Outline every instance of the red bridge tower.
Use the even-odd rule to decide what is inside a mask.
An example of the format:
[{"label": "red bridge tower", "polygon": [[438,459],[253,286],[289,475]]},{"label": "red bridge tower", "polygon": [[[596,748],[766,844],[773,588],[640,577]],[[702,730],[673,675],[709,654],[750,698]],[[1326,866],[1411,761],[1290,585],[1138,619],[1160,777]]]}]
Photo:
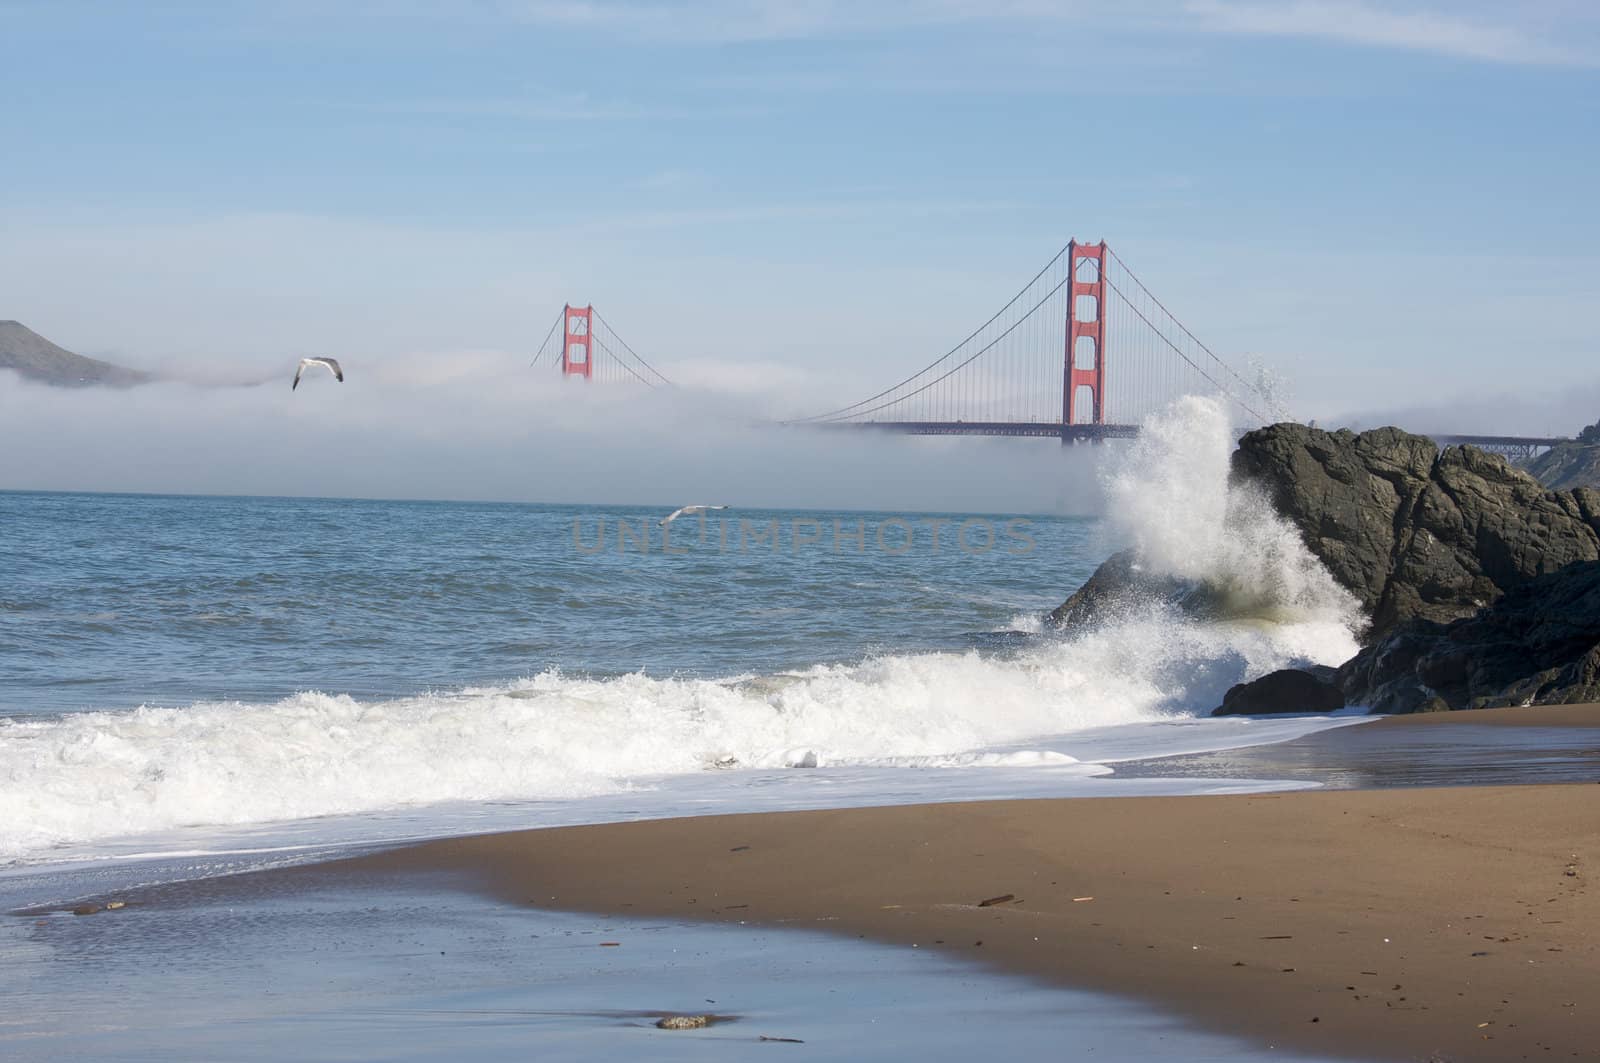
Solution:
[{"label": "red bridge tower", "polygon": [[576,375],[592,380],[593,369],[592,346],[592,327],[593,309],[592,305],[579,308],[568,304],[564,307],[564,339],[562,353],[561,370],[563,375]]},{"label": "red bridge tower", "polygon": [[[1064,382],[1063,423],[1067,425],[1082,423],[1105,424],[1105,300],[1107,247],[1104,241],[1098,244],[1082,244],[1074,241],[1069,244],[1070,295],[1068,300]],[[1086,412],[1077,408],[1077,394],[1080,388],[1089,388],[1092,408]]]}]

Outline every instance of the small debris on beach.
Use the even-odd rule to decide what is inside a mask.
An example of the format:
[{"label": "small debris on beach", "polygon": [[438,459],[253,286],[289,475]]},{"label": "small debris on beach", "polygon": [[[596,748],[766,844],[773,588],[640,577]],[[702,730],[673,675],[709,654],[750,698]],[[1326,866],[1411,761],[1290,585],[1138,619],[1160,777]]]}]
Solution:
[{"label": "small debris on beach", "polygon": [[614,941],[600,942],[597,947],[620,947],[621,943]]},{"label": "small debris on beach", "polygon": [[113,900],[107,902],[105,906],[106,910],[117,910],[125,907],[127,902],[120,900]]},{"label": "small debris on beach", "polygon": [[1083,896],[1081,897],[1075,897],[1071,900],[1075,903],[1091,902],[1095,900],[1095,896]]},{"label": "small debris on beach", "polygon": [[708,1015],[671,1015],[660,1018],[655,1024],[657,1028],[667,1030],[696,1029],[707,1027],[713,1022],[713,1017]]},{"label": "small debris on beach", "polygon": [[76,906],[71,909],[71,913],[79,916],[96,914],[102,910],[98,904],[90,903],[84,903]]},{"label": "small debris on beach", "polygon": [[1010,902],[1015,900],[1015,895],[1008,893],[985,899],[979,902],[978,907],[988,907]]},{"label": "small debris on beach", "polygon": [[734,853],[747,851],[752,847],[748,845],[741,845],[730,848],[730,852]]}]

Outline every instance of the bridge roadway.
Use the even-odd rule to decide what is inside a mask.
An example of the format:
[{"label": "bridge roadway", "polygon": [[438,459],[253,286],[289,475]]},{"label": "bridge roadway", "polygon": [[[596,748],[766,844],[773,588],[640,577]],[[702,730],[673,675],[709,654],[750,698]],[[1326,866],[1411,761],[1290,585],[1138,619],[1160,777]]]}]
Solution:
[{"label": "bridge roadway", "polygon": [[1113,438],[1133,438],[1139,434],[1138,425],[1097,424],[1064,425],[1059,422],[961,421],[865,421],[824,423],[818,427],[878,430],[899,434],[1054,438],[1066,442],[1089,441]]},{"label": "bridge roadway", "polygon": [[[1137,425],[1109,424],[1085,424],[1067,425],[1055,422],[966,421],[865,421],[824,423],[817,427],[875,430],[899,434],[1052,438],[1068,443],[1137,437],[1139,430]],[[1551,437],[1437,434],[1424,433],[1442,446],[1467,444],[1515,458],[1529,458],[1541,451],[1572,440],[1567,437]]]}]

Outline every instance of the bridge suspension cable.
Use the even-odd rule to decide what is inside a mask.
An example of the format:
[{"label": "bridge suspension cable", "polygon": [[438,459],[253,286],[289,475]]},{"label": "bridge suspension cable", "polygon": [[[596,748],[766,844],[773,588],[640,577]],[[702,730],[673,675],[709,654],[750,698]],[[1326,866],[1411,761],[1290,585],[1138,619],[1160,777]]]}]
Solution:
[{"label": "bridge suspension cable", "polygon": [[[1194,334],[1154,295],[1142,281],[1111,248],[1107,247],[1107,253],[1118,267],[1159,310],[1170,321],[1224,373],[1235,381],[1242,390],[1257,397],[1261,404],[1268,406],[1273,417],[1286,420],[1291,417],[1279,401],[1256,385],[1249,382]],[[1239,396],[1233,399],[1246,409],[1250,409]],[[1131,300],[1118,289],[1117,294],[1131,305]],[[1188,361],[1187,356],[1174,345],[1173,350]],[[1218,381],[1217,388],[1225,392],[1229,390]],[[1108,277],[1107,283],[1115,289],[1115,283]]]},{"label": "bridge suspension cable", "polygon": [[[607,323],[599,312],[595,310],[594,317],[601,327],[593,334],[597,346],[635,379],[651,387],[673,387],[672,382],[641,356]],[[621,353],[613,350],[613,346],[620,346]]]},{"label": "bridge suspension cable", "polygon": [[[954,358],[1009,311],[1054,268],[1067,253],[1070,245],[1066,245],[1025,285],[987,321],[933,363],[892,386],[848,406],[812,416],[795,419],[787,423],[801,424],[842,419],[860,412],[862,408],[899,391]],[[1066,280],[1064,278],[1050,290],[1053,295]],[[970,356],[961,366],[970,363]]]},{"label": "bridge suspension cable", "polygon": [[[1141,308],[1122,291],[1115,283],[1108,278],[1107,285],[1123,302],[1124,308],[1145,325],[1150,327],[1154,332],[1155,337],[1174,353],[1196,373],[1215,388],[1218,393],[1225,395],[1258,421],[1264,422],[1267,418],[1245,401],[1230,394],[1225,386],[1196,362],[1169,338],[1158,329]],[[1231,369],[1217,359],[1218,364],[1232,373]],[[1195,343],[1200,344],[1196,338]]]},{"label": "bridge suspension cable", "polygon": [[784,422],[792,425],[859,426],[931,434],[1049,435],[1098,437],[1128,434],[1149,414],[1187,393],[1214,393],[1232,403],[1242,418],[1259,423],[1278,413],[1277,404],[1198,339],[1106,245],[1069,243],[982,325],[933,362],[895,384],[850,405]]},{"label": "bridge suspension cable", "polygon": [[544,355],[562,322],[566,312],[565,307],[556,317],[534,357],[529,364],[529,368],[536,366]]},{"label": "bridge suspension cable", "polygon": [[[1249,381],[1195,336],[1107,245],[1071,242],[1061,249],[990,318],[930,364],[867,398],[826,412],[781,422],[792,425],[872,427],[914,433],[1057,436],[1063,439],[1132,435],[1147,416],[1185,394],[1214,394],[1233,404],[1240,419],[1259,423],[1285,414],[1271,395]],[[546,351],[559,349],[557,368],[562,374],[644,384],[649,388],[672,387],[672,382],[626,342],[592,306],[565,306],[530,364],[539,365]]]},{"label": "bridge suspension cable", "polygon": [[[538,364],[547,350],[558,350],[556,368],[565,376],[579,376],[604,382],[635,381],[651,388],[674,386],[672,381],[641,356],[610,326],[593,306],[577,307],[570,304],[563,307],[530,364],[530,368]],[[559,332],[561,336],[560,344],[551,344]]]}]

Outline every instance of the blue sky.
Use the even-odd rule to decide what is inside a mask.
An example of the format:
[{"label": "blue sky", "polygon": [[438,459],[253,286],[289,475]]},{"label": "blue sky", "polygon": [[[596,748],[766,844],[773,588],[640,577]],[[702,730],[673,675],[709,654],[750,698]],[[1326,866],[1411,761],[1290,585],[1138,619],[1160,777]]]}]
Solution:
[{"label": "blue sky", "polygon": [[148,365],[172,361],[273,369],[293,353],[334,349],[359,362],[455,350],[531,353],[562,301],[594,302],[638,349],[687,376],[848,401],[917,369],[984,319],[1069,238],[1105,238],[1191,327],[1226,357],[1257,357],[1286,375],[1299,416],[1371,418],[1401,410],[1415,427],[1569,431],[1600,414],[1593,315],[1600,284],[1600,9],[1586,2],[1409,4],[1335,0],[1052,3],[1022,0],[862,3],[353,2],[76,4],[0,1],[0,318],[16,317],[70,348]]}]

